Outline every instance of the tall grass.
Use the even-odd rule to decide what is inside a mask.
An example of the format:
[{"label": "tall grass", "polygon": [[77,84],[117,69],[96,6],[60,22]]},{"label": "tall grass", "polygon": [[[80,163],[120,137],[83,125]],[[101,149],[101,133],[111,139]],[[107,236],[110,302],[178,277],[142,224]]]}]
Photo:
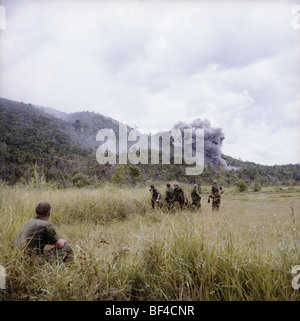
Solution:
[{"label": "tall grass", "polygon": [[[0,298],[7,300],[300,300],[300,291],[292,288],[291,267],[300,264],[299,239],[300,208],[299,191],[283,192],[291,197],[281,199],[281,194],[276,193],[276,199],[271,191],[241,194],[230,191],[225,192],[219,212],[211,212],[211,205],[206,203],[206,195],[202,195],[202,213],[191,212],[187,210],[169,214],[163,211],[151,209],[148,188],[118,188],[109,185],[96,189],[76,189],[56,190],[51,188],[19,187],[0,186],[0,264],[6,268],[7,291],[0,291]],[[34,216],[35,205],[42,200],[50,201],[53,209],[50,220],[61,237],[65,238],[75,251],[75,262],[67,265],[53,262],[27,261],[23,258],[22,252],[15,248],[15,242],[20,231],[25,223]],[[160,186],[161,192],[165,188]]]}]

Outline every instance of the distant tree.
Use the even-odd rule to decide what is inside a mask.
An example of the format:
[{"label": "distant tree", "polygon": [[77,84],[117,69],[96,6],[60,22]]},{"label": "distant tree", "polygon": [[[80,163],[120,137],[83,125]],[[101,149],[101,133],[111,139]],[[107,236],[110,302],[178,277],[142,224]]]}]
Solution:
[{"label": "distant tree", "polygon": [[143,177],[142,177],[140,168],[136,166],[132,165],[129,165],[128,169],[129,175],[131,179],[132,184],[134,185],[139,182],[141,182],[143,181]]},{"label": "distant tree", "polygon": [[123,165],[119,165],[115,170],[113,176],[112,174],[111,181],[115,184],[121,186],[123,185],[126,178],[126,171]]},{"label": "distant tree", "polygon": [[80,131],[81,127],[81,125],[80,120],[76,120],[74,126],[75,126],[75,130],[77,131]]},{"label": "distant tree", "polygon": [[260,191],[261,189],[261,185],[257,182],[255,182],[253,186],[253,190],[256,192]]},{"label": "distant tree", "polygon": [[20,176],[19,183],[25,185],[26,183],[26,179],[22,176],[21,178]]},{"label": "distant tree", "polygon": [[77,187],[80,188],[86,186],[90,184],[89,179],[87,176],[81,173],[76,173],[78,174],[75,174],[72,180],[73,184]]},{"label": "distant tree", "polygon": [[247,187],[248,189],[246,182],[243,180],[239,180],[236,184],[238,191],[241,192],[247,191]]}]

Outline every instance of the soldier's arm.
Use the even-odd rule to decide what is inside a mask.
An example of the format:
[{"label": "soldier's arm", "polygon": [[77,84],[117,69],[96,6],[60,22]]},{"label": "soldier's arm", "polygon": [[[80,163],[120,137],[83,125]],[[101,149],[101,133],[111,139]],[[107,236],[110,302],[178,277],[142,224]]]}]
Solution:
[{"label": "soldier's arm", "polygon": [[46,235],[48,242],[48,244],[54,245],[58,248],[62,248],[65,244],[67,242],[63,239],[60,239],[56,233],[56,232],[52,225],[50,224],[48,224],[46,228]]},{"label": "soldier's arm", "polygon": [[66,243],[67,242],[63,239],[59,239],[55,244],[58,249],[62,248]]},{"label": "soldier's arm", "polygon": [[151,189],[149,190],[151,194],[151,200],[154,200],[153,195],[153,191]]},{"label": "soldier's arm", "polygon": [[161,195],[159,191],[158,192],[158,193],[156,201],[159,201]]}]

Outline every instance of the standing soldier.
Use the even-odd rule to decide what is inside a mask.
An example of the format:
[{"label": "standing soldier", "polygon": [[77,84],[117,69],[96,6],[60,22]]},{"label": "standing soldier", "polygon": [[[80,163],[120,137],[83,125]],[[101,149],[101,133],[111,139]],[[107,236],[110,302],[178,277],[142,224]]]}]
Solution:
[{"label": "standing soldier", "polygon": [[165,195],[166,206],[168,211],[172,210],[174,202],[174,189],[170,187],[172,186],[170,184],[166,184],[167,188]]},{"label": "standing soldier", "polygon": [[221,194],[225,193],[222,187],[218,185],[216,180],[214,180],[213,183],[210,193],[209,192],[208,202],[210,202],[210,198],[212,198],[212,209],[215,210],[219,210],[220,205],[221,201]]},{"label": "standing soldier", "polygon": [[199,185],[195,184],[192,186],[194,187],[191,193],[192,203],[192,208],[198,210],[202,209],[201,208],[201,197],[198,191],[198,186]]},{"label": "standing soldier", "polygon": [[150,191],[152,195],[151,200],[152,209],[154,209],[155,205],[155,203],[157,204],[160,209],[162,206],[162,198],[161,194],[157,188],[156,189],[154,185],[150,185],[150,190],[148,191]]},{"label": "standing soldier", "polygon": [[184,192],[181,188],[178,187],[178,184],[174,184],[174,203],[177,202],[180,204],[180,208],[182,209],[184,204],[188,201],[187,200],[186,196]]}]

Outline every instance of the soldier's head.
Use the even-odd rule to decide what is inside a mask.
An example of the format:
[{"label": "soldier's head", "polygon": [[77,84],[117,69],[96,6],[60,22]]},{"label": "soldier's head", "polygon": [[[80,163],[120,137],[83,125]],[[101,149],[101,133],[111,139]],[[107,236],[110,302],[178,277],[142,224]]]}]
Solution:
[{"label": "soldier's head", "polygon": [[153,185],[154,184],[150,185],[150,189],[154,189],[156,187]]},{"label": "soldier's head", "polygon": [[49,202],[41,202],[37,204],[36,209],[36,214],[41,217],[46,219],[50,216],[51,210],[51,206]]},{"label": "soldier's head", "polygon": [[178,183],[174,184],[174,188],[177,189],[178,188],[178,184],[176,184]]},{"label": "soldier's head", "polygon": [[214,180],[213,183],[214,185],[217,184],[217,180]]},{"label": "soldier's head", "polygon": [[171,185],[170,184],[166,184],[167,187],[169,188]]}]

